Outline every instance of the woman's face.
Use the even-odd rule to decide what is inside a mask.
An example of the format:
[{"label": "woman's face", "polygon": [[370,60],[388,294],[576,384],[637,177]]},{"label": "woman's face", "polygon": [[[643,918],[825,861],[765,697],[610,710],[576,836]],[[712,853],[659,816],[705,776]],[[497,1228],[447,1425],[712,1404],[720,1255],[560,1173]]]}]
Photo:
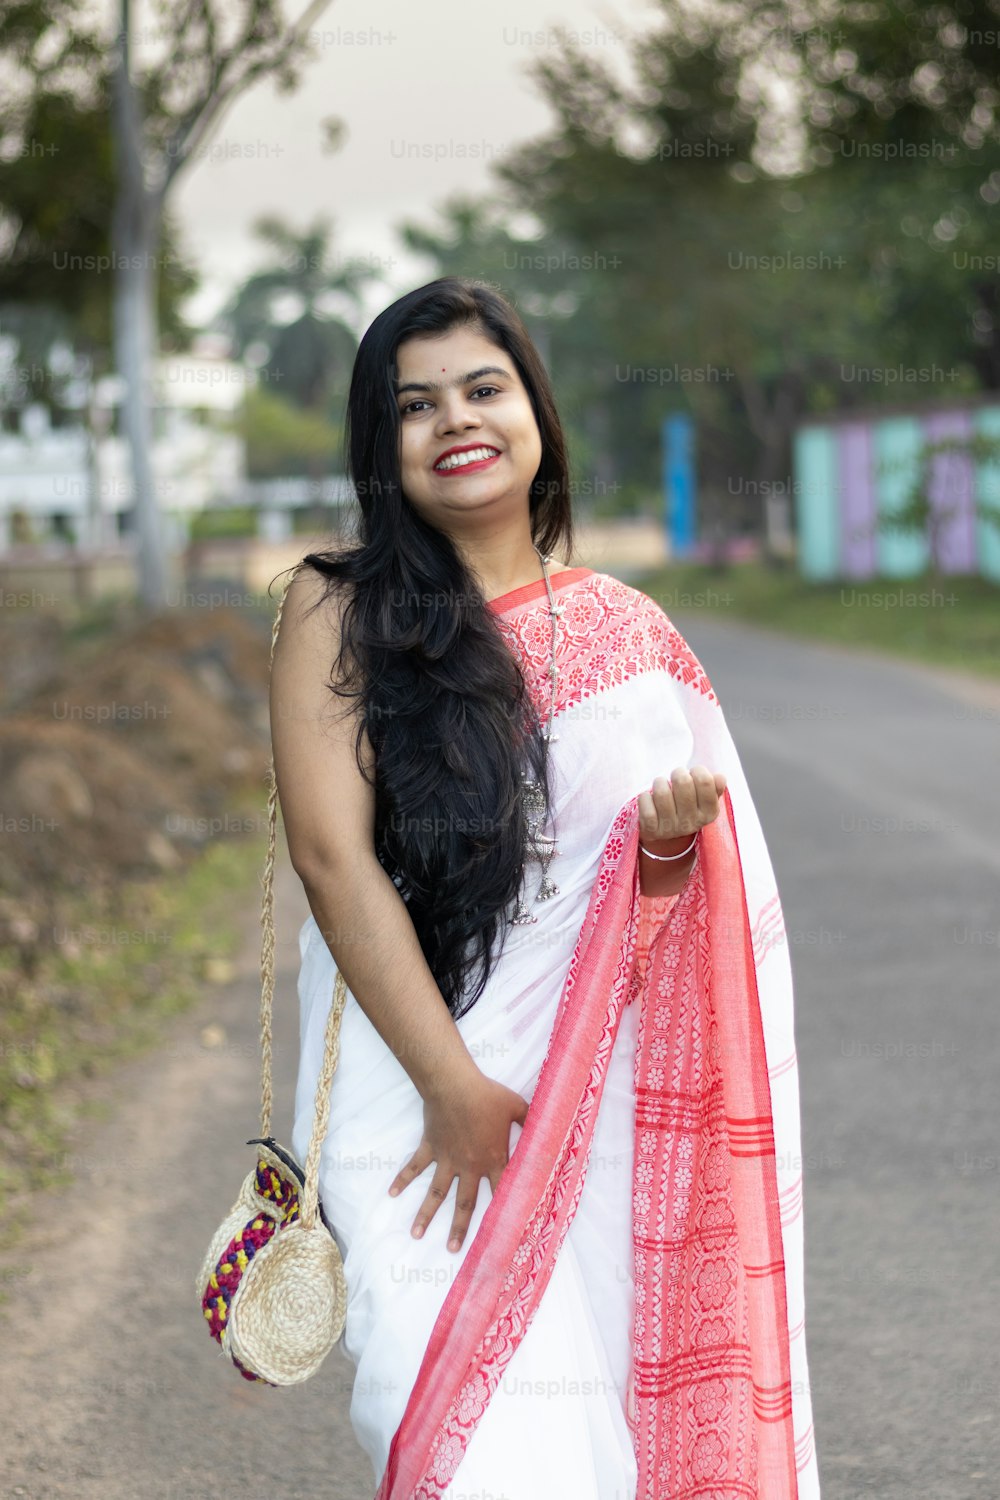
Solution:
[{"label": "woman's face", "polygon": [[400,415],[400,460],[403,491],[416,510],[435,528],[463,537],[474,536],[484,524],[521,522],[527,516],[529,489],[541,462],[541,439],[528,393],[509,354],[490,341],[476,325],[463,325],[443,335],[412,337],[398,344],[396,355],[396,397]]}]

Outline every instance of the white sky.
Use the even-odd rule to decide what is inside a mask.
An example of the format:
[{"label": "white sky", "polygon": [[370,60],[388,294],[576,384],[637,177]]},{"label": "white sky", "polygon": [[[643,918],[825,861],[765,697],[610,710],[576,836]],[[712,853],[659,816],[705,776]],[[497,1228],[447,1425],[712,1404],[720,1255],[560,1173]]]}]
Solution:
[{"label": "white sky", "polygon": [[[251,234],[251,222],[261,213],[276,213],[302,230],[321,212],[332,218],[335,256],[362,256],[385,268],[390,287],[369,289],[368,320],[396,295],[434,274],[426,261],[403,255],[393,226],[405,217],[436,225],[435,209],[452,192],[488,192],[491,166],[516,144],[550,129],[553,117],[525,73],[527,62],[552,51],[551,27],[562,24],[621,75],[628,75],[625,38],[650,30],[659,12],[652,0],[554,0],[543,10],[535,0],[505,0],[499,7],[442,0],[421,7],[401,0],[334,0],[314,28],[324,38],[315,61],[305,64],[297,92],[280,96],[269,80],[255,86],[226,112],[199,159],[186,167],[173,190],[172,211],[182,236],[180,249],[194,260],[204,277],[202,290],[185,305],[186,316],[197,324],[214,314],[233,286],[264,262],[268,249]],[[324,151],[322,120],[332,115],[345,120],[347,141],[337,152]],[[300,15],[305,0],[286,0],[286,16]],[[364,44],[349,39],[361,33],[370,39]]]}]

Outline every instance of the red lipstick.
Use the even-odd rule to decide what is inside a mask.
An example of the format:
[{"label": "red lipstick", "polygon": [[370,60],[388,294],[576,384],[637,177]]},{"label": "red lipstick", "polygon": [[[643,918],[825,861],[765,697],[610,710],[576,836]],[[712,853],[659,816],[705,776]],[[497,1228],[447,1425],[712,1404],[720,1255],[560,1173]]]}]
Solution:
[{"label": "red lipstick", "polygon": [[445,458],[451,455],[469,452],[484,448],[493,448],[494,445],[481,442],[451,447],[440,455],[435,462],[434,471],[439,474],[444,475],[482,471],[488,467],[500,457],[499,451],[495,450],[492,455],[486,458],[445,469],[440,469],[436,466]]}]

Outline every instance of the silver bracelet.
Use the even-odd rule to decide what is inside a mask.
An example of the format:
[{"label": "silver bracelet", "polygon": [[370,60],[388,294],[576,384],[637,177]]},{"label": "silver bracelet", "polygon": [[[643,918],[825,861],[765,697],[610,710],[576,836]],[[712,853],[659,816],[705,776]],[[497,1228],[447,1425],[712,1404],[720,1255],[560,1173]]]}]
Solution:
[{"label": "silver bracelet", "polygon": [[654,854],[643,846],[640,841],[639,846],[640,850],[650,858],[656,860],[665,861],[678,860],[686,856],[695,846],[698,834],[696,833],[687,848],[679,853],[671,856],[663,856]]}]

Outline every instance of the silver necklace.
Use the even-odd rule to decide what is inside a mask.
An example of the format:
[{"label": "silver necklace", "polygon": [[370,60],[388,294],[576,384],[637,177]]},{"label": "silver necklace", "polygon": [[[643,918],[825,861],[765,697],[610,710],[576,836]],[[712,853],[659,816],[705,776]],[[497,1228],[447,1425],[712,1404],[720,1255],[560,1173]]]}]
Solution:
[{"label": "silver necklace", "polygon": [[[544,901],[559,893],[559,888],[549,877],[548,868],[556,852],[556,838],[539,832],[548,816],[542,783],[522,773],[522,797],[528,829],[522,864],[522,890],[528,861],[538,860],[542,867],[542,879],[534,901]],[[535,547],[541,561],[551,623],[550,702],[548,721],[542,737],[545,744],[545,762],[548,769],[548,746],[559,738],[552,733],[556,696],[556,681],[558,673],[556,656],[557,621],[564,611],[564,606],[555,604],[549,579],[548,565],[552,560],[551,555],[544,555]],[[512,919],[512,925],[525,925],[538,922],[538,917],[531,914],[520,893]]]}]

